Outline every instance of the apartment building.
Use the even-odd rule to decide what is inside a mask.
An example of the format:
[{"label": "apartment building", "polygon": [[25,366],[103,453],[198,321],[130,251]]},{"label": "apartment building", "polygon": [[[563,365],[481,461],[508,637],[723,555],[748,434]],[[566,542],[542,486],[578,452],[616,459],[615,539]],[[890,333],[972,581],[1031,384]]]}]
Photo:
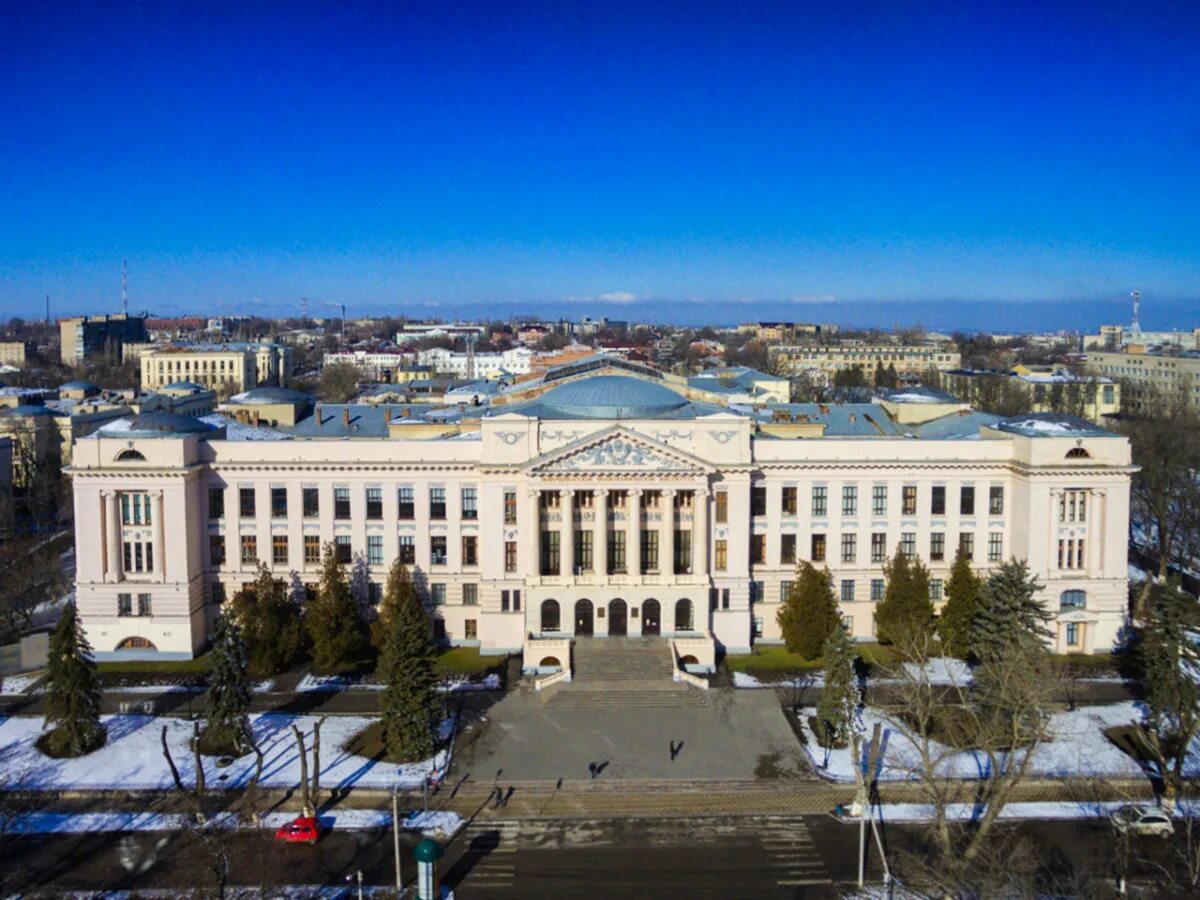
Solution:
[{"label": "apartment building", "polygon": [[942,373],[940,377],[942,387],[956,398],[973,406],[992,409],[998,403],[1019,404],[1020,408],[1036,412],[1067,411],[1094,422],[1102,422],[1105,417],[1120,412],[1120,384],[1110,378],[1100,376],[1078,375],[1063,367],[1036,367],[1018,366],[1006,371],[957,369]]},{"label": "apartment building", "polygon": [[961,367],[961,355],[952,345],[938,344],[919,344],[913,345],[848,343],[839,344],[798,344],[771,346],[768,351],[773,371],[779,371],[779,367],[793,375],[807,374],[828,381],[840,371],[851,368],[860,368],[869,381],[877,368],[894,367],[898,375],[921,377],[931,370],[946,371]]},{"label": "apartment building", "polygon": [[497,353],[476,353],[456,352],[441,348],[433,348],[418,352],[417,359],[418,364],[432,367],[435,372],[466,378],[497,379],[506,375],[517,376],[531,372],[534,352],[527,348],[519,347]]},{"label": "apartment building", "polygon": [[123,348],[125,344],[147,342],[148,338],[145,316],[131,316],[127,314],[71,317],[59,320],[61,361],[65,364],[74,366],[107,352],[115,353],[118,359],[123,359]]},{"label": "apartment building", "polygon": [[36,352],[36,346],[33,342],[15,341],[2,341],[0,345],[0,365],[8,365],[20,368],[24,366],[29,356]]},{"label": "apartment building", "polygon": [[291,441],[244,439],[195,419],[152,413],[128,419],[77,443],[70,471],[74,483],[78,608],[98,658],[188,657],[204,648],[219,605],[252,580],[261,561],[281,577],[316,584],[322,547],[332,544],[341,560],[365,559],[376,599],[397,556],[417,573],[435,617],[438,638],[493,654],[524,652],[527,667],[569,654],[569,641],[632,634],[687,639],[704,661],[719,647],[735,654],[781,638],[775,617],[800,559],[831,569],[846,623],[857,638],[871,639],[885,556],[898,551],[925,560],[938,602],[957,547],[983,571],[1011,557],[1026,559],[1041,583],[1058,651],[1096,652],[1111,647],[1125,621],[1130,463],[1128,441],[1081,420],[1035,414],[1003,420],[917,393],[905,400],[843,405],[788,404],[751,413],[690,399],[661,383],[631,375],[601,375],[566,381],[520,404],[464,410],[319,405],[312,416],[289,430]]},{"label": "apartment building", "polygon": [[1146,393],[1151,390],[1164,394],[1182,391],[1194,406],[1200,409],[1200,351],[1188,351],[1173,353],[1147,350],[1139,345],[1127,345],[1123,352],[1091,351],[1087,352],[1087,368],[1098,376],[1121,381],[1129,395],[1127,401],[1136,409]]}]

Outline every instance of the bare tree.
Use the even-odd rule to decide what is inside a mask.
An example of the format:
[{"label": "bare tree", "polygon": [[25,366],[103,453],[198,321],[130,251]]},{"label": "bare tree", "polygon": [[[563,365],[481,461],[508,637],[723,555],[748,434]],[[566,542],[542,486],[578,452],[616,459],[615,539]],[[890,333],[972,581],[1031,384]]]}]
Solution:
[{"label": "bare tree", "polygon": [[311,783],[309,779],[308,758],[303,732],[294,723],[291,727],[296,740],[300,764],[300,785],[303,816],[314,816],[316,809],[320,802],[320,729],[326,717],[322,717],[314,724],[313,735],[313,773]]}]

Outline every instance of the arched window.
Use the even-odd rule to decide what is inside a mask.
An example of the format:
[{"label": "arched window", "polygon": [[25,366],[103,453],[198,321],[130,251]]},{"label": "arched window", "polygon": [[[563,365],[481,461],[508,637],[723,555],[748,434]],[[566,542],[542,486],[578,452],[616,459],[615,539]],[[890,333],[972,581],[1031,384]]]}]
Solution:
[{"label": "arched window", "polygon": [[1076,447],[1069,450],[1066,454],[1066,459],[1077,459],[1090,458],[1090,454],[1084,447]]},{"label": "arched window", "polygon": [[556,657],[548,656],[542,659],[539,664],[539,667],[543,668],[558,667],[562,667],[560,662]]},{"label": "arched window", "polygon": [[675,613],[674,630],[677,632],[693,630],[693,606],[689,599],[684,598],[677,601],[675,605]]},{"label": "arched window", "polygon": [[1060,609],[1084,609],[1086,606],[1086,592],[1082,590],[1068,590],[1062,592],[1060,596]]},{"label": "arched window", "polygon": [[124,650],[142,650],[157,651],[155,645],[143,637],[133,636],[123,640],[116,646],[115,650],[119,651]]},{"label": "arched window", "polygon": [[541,632],[558,632],[560,629],[560,608],[558,602],[552,599],[549,599],[542,602],[541,607]]},{"label": "arched window", "polygon": [[116,461],[145,461],[145,456],[138,451],[133,449],[127,449],[120,452],[116,457]]}]

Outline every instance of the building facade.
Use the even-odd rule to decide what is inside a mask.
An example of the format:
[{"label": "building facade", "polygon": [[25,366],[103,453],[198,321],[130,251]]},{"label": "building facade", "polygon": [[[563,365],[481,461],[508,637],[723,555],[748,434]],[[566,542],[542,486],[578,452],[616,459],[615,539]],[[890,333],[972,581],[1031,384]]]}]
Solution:
[{"label": "building facade", "polygon": [[780,371],[779,366],[791,375],[816,374],[828,380],[840,371],[852,368],[861,368],[869,382],[877,367],[886,369],[891,365],[900,376],[922,376],[931,370],[944,371],[960,368],[962,355],[951,345],[933,344],[867,344],[847,342],[843,344],[801,344],[773,346],[768,349],[773,371]]},{"label": "building facade", "polygon": [[123,359],[122,349],[125,344],[143,343],[148,340],[145,316],[115,315],[70,317],[59,320],[61,361],[65,364],[75,366],[86,360],[107,352],[114,352],[118,360]]},{"label": "building facade", "polygon": [[1117,414],[1120,410],[1120,383],[1102,376],[1077,375],[1064,368],[1018,366],[1008,371],[956,369],[942,373],[940,377],[942,387],[957,398],[973,406],[989,409],[1001,408],[1006,404],[1016,404],[1017,408],[1037,412],[1068,411],[1094,422],[1102,422],[1105,417]]},{"label": "building facade", "polygon": [[938,404],[793,405],[759,416],[695,401],[662,385],[627,376],[598,376],[565,383],[528,402],[442,422],[406,408],[380,433],[370,433],[360,411],[317,409],[323,427],[284,441],[238,440],[195,420],[156,413],[125,421],[78,442],[70,471],[74,482],[78,607],[97,658],[145,655],[188,657],[204,648],[218,604],[252,581],[260,561],[281,577],[316,583],[322,548],[331,543],[345,562],[362,555],[378,595],[394,558],[413,568],[434,610],[439,638],[495,654],[524,651],[536,663],[538,640],[629,634],[687,636],[736,654],[781,638],[775,616],[801,559],[830,568],[847,625],[857,639],[872,639],[884,557],[897,551],[921,557],[930,568],[936,601],[959,546],[981,571],[1012,557],[1027,559],[1053,615],[1056,650],[1088,652],[1111,648],[1125,620],[1130,462],[1128,441],[1081,421],[1032,416],[1010,421]]},{"label": "building facade", "polygon": [[1087,367],[1099,376],[1117,380],[1125,385],[1130,406],[1137,409],[1147,392],[1168,395],[1181,392],[1195,408],[1200,409],[1200,351],[1189,351],[1173,353],[1147,352],[1141,346],[1129,346],[1122,352],[1089,351],[1087,355]]},{"label": "building facade", "polygon": [[283,385],[291,375],[293,348],[282,344],[233,342],[216,344],[189,344],[167,345],[139,353],[142,391],[158,390],[178,381],[188,381],[216,391],[245,391],[260,385]]}]

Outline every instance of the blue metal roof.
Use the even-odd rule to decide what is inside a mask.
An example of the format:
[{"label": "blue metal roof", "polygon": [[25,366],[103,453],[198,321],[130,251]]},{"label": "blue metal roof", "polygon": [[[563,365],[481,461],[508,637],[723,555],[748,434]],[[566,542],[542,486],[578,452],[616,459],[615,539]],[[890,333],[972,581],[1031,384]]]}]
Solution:
[{"label": "blue metal roof", "polygon": [[547,392],[539,398],[539,405],[578,417],[623,419],[634,418],[650,418],[671,413],[689,405],[687,398],[659,384],[624,376],[607,375],[582,379],[564,384]]}]

